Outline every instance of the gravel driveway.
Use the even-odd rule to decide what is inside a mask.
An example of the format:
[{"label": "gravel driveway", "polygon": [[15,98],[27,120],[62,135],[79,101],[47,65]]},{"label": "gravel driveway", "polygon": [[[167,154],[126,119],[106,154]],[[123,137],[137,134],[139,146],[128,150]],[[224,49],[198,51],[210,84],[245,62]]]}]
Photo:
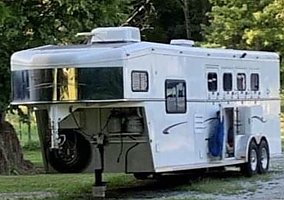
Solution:
[{"label": "gravel driveway", "polygon": [[141,200],[150,199],[157,200],[155,199],[174,200],[174,199],[187,200],[197,199],[204,200],[238,200],[242,199],[253,200],[265,200],[284,199],[284,156],[271,159],[270,166],[270,172],[266,175],[262,175],[252,178],[245,178],[235,169],[230,169],[226,172],[218,173],[226,182],[226,178],[230,179],[236,177],[238,184],[242,185],[245,188],[253,188],[253,190],[247,189],[241,190],[233,194],[207,193],[187,190],[182,187],[190,184],[194,184],[204,178],[213,179],[217,175],[212,173],[213,174],[202,175],[202,178],[197,178],[195,177],[189,181],[188,180],[170,181],[150,181],[145,184],[141,183],[141,185],[126,187],[128,188],[122,188],[112,191],[107,192],[108,199],[130,199]]}]

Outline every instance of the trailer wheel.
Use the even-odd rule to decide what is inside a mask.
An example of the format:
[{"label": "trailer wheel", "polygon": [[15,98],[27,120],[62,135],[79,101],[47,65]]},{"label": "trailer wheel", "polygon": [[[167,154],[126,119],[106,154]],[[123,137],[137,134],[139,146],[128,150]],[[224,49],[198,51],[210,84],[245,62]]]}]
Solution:
[{"label": "trailer wheel", "polygon": [[62,130],[64,131],[60,131],[59,135],[61,136],[65,135],[66,139],[65,141],[60,148],[61,149],[51,150],[49,153],[49,161],[51,166],[57,171],[63,173],[74,173],[83,171],[86,168],[90,161],[91,155],[91,147],[89,142],[79,133],[73,130]]},{"label": "trailer wheel", "polygon": [[249,146],[248,155],[248,162],[241,165],[241,172],[246,176],[251,177],[251,176],[256,174],[258,171],[259,162],[258,161],[259,156],[258,155],[258,148],[255,142],[256,141],[251,141]]},{"label": "trailer wheel", "polygon": [[259,163],[258,172],[261,174],[267,173],[269,168],[269,162],[270,158],[269,153],[269,148],[267,142],[264,140],[263,139],[259,145],[258,152],[259,160],[258,158]]}]

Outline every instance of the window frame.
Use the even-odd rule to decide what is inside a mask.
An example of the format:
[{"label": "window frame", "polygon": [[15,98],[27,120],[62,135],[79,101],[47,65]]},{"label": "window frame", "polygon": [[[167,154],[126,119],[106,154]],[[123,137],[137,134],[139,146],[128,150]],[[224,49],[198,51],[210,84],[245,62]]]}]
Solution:
[{"label": "window frame", "polygon": [[[217,92],[218,90],[218,73],[216,72],[208,72],[207,75],[207,90],[210,92]],[[216,75],[216,81],[215,82],[217,83],[210,82],[212,83],[209,83],[209,80],[210,80],[213,78],[209,79],[209,74],[210,75],[214,75],[212,74]],[[210,87],[213,87],[213,83],[214,84],[216,84],[215,88],[211,89],[209,86],[209,84],[211,84],[212,86]]]},{"label": "window frame", "polygon": [[[260,80],[259,73],[251,73],[250,76],[250,87],[251,91],[255,92],[259,91],[260,87]],[[256,85],[255,84],[253,88],[253,85],[253,80],[257,80],[257,85]],[[251,78],[255,75],[256,75],[257,79],[255,79]],[[257,89],[255,89],[255,86],[258,86],[257,87]]]},{"label": "window frame", "polygon": [[[228,92],[232,91],[233,89],[233,74],[230,72],[224,72],[223,75],[223,91]],[[225,85],[225,81],[226,83],[225,79],[225,75],[230,75],[231,79],[230,77],[230,89],[227,89]]]},{"label": "window frame", "polygon": [[[132,92],[148,92],[149,90],[149,78],[148,71],[137,70],[133,70],[132,72],[131,70],[131,88]],[[133,88],[133,75],[134,73],[138,73],[142,74],[140,73],[145,73],[147,78],[147,86],[145,90],[140,90],[142,89],[136,90]],[[140,83],[141,80],[139,80],[139,84],[141,85],[141,81]],[[140,76],[139,77],[140,79]]]},{"label": "window frame", "polygon": [[[169,114],[183,114],[187,112],[187,93],[186,89],[187,89],[186,85],[186,81],[182,79],[166,79],[165,82],[165,99],[166,113]],[[167,91],[169,82],[170,83],[176,83],[176,85],[180,83],[182,83],[184,88],[184,101],[183,110],[180,111],[176,109],[177,110],[171,111],[169,111],[168,106],[169,108],[168,103],[168,101],[167,101],[169,97],[167,97]],[[176,100],[175,104],[177,108],[177,98],[176,96]]]},{"label": "window frame", "polygon": [[[237,73],[236,80],[237,86],[237,90],[242,92],[245,91],[246,91],[247,87],[247,78],[246,73],[242,72],[238,72],[240,73]],[[241,88],[238,80],[240,79],[238,78],[240,75],[244,75],[244,81],[245,81],[243,86],[243,83]]]}]

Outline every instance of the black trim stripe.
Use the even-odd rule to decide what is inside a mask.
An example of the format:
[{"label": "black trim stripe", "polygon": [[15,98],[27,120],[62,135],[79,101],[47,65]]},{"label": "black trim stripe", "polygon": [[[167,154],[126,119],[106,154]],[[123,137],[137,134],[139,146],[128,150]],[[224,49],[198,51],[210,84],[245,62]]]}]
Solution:
[{"label": "black trim stripe", "polygon": [[[163,99],[150,99],[142,98],[139,98],[135,99],[124,99],[104,100],[88,100],[68,101],[43,101],[39,102],[33,101],[27,101],[23,102],[15,101],[11,102],[12,105],[31,104],[53,104],[51,103],[57,104],[61,104],[88,103],[113,103],[132,102],[164,102],[167,100]],[[273,101],[279,101],[282,99],[278,98],[264,98],[260,99],[247,99],[239,100],[241,99],[229,100],[201,100],[203,99],[197,100],[198,99],[187,100],[187,103],[218,103],[237,102],[254,102]]]}]

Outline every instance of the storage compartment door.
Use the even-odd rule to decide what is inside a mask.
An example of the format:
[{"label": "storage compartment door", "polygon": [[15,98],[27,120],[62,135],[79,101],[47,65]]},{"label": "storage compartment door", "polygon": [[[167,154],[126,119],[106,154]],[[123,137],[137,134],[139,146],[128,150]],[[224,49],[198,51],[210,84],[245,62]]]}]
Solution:
[{"label": "storage compartment door", "polygon": [[266,121],[263,116],[263,114],[262,107],[258,105],[254,106],[250,106],[238,107],[236,113],[237,111],[237,124],[236,122],[237,128],[237,133],[238,135],[242,134],[251,135],[258,135],[262,133],[263,128],[263,124],[267,122]]}]

